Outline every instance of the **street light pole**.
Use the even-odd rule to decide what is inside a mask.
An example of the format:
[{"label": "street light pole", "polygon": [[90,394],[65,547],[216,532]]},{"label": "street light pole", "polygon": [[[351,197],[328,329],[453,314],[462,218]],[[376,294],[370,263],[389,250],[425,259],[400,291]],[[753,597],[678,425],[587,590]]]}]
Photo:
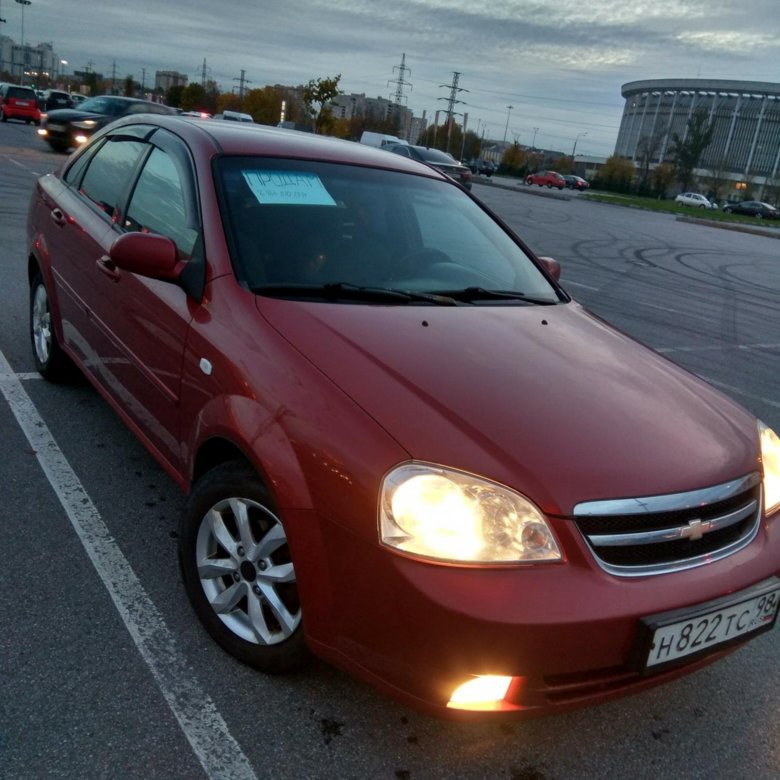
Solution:
[{"label": "street light pole", "polygon": [[514,107],[512,105],[508,105],[510,106],[507,106],[508,112],[504,135],[503,140],[505,146],[508,129],[508,128],[511,112],[511,111]]},{"label": "street light pole", "polygon": [[22,60],[20,68],[20,84],[24,84],[24,71],[26,60],[26,54],[24,40],[24,18],[25,6],[31,5],[31,0],[15,0],[16,3],[22,6],[21,21],[21,54]]},{"label": "street light pole", "polygon": [[572,153],[572,163],[574,160],[575,152],[578,139],[587,135],[587,132],[581,132],[576,135],[574,142]]},{"label": "street light pole", "polygon": [[538,127],[534,127],[533,129],[534,133],[533,131],[532,149],[536,149],[535,142],[536,136],[539,129]]}]

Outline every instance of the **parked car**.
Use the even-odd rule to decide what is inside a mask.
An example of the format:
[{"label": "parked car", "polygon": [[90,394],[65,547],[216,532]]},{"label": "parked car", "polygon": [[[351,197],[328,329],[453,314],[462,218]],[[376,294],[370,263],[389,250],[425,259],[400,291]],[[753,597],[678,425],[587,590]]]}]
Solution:
[{"label": "parked car", "polygon": [[30,123],[39,124],[41,116],[36,93],[32,88],[4,82],[0,87],[0,121],[5,122],[10,119],[15,119]]},{"label": "parked car", "polygon": [[62,108],[71,108],[73,105],[73,100],[70,93],[59,90],[52,89],[44,91],[43,102],[43,109],[47,112]]},{"label": "parked car", "polygon": [[469,167],[473,174],[480,174],[490,178],[496,170],[496,166],[493,160],[472,158],[469,162]]},{"label": "parked car", "polygon": [[563,176],[553,171],[540,171],[527,176],[525,181],[526,185],[532,185],[545,186],[549,188],[555,187],[562,191],[566,184]]},{"label": "parked car", "polygon": [[468,166],[462,164],[449,154],[440,150],[423,146],[403,144],[387,144],[382,148],[394,153],[429,165],[450,176],[461,184],[465,188],[469,190],[472,188],[472,173]]},{"label": "parked car", "polygon": [[761,219],[763,218],[776,219],[780,218],[780,213],[777,208],[768,203],[757,201],[745,201],[737,203],[729,203],[723,207],[723,212],[751,216]]},{"label": "parked car", "polygon": [[76,105],[80,104],[89,98],[87,96],[80,93],[69,93],[73,104]]},{"label": "parked car", "polygon": [[570,189],[575,189],[581,191],[590,188],[590,185],[588,181],[576,175],[564,175],[563,177],[566,187]]},{"label": "parked car", "polygon": [[674,202],[683,205],[696,207],[704,209],[718,209],[717,205],[711,201],[703,194],[689,192],[685,192],[677,195]]},{"label": "parked car", "polygon": [[254,123],[254,120],[250,114],[246,113],[229,110],[226,110],[221,113],[215,114],[213,118],[219,120],[223,120],[250,123]]},{"label": "parked car", "polygon": [[28,214],[27,247],[32,357],[44,378],[61,381],[77,366],[188,495],[177,536],[184,586],[204,629],[235,658],[269,673],[299,668],[312,651],[411,705],[440,716],[524,717],[607,699],[654,685],[710,663],[775,624],[780,596],[780,438],[745,409],[701,380],[586,312],[558,285],[559,264],[537,256],[484,205],[431,166],[366,145],[237,123],[148,115],[121,119],[99,132],[56,171],[37,180]]},{"label": "parked car", "polygon": [[83,144],[99,129],[125,115],[145,113],[164,114],[175,114],[177,110],[155,102],[120,96],[104,95],[87,99],[75,108],[59,109],[48,112],[38,131],[39,135],[56,151],[63,152]]}]

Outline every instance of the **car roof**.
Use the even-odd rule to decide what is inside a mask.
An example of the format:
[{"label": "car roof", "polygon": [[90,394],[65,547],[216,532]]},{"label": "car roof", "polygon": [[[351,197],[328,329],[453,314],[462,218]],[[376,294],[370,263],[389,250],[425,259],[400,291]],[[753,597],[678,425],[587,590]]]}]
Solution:
[{"label": "car roof", "polygon": [[366,144],[303,132],[244,122],[205,122],[200,119],[178,115],[155,115],[138,114],[121,118],[107,127],[106,132],[114,132],[119,128],[129,125],[145,124],[164,128],[180,136],[195,150],[207,155],[256,155],[274,157],[289,157],[306,160],[343,163],[414,173],[432,178],[447,179],[442,174],[421,163]]}]

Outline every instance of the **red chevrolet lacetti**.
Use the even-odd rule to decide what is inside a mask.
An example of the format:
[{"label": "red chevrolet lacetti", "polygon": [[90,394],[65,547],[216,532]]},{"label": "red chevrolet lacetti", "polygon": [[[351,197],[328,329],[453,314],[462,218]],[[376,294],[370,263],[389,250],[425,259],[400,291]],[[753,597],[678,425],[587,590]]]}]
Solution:
[{"label": "red chevrolet lacetti", "polygon": [[780,602],[780,438],[720,392],[587,313],[558,285],[559,264],[534,255],[508,227],[459,185],[431,167],[364,145],[251,125],[161,116],[134,116],[110,125],[35,187],[28,222],[31,340],[37,369],[57,381],[77,366],[190,497],[180,527],[180,560],[189,599],[207,631],[229,654],[267,673],[299,668],[311,650],[413,707],[438,715],[482,717],[531,716],[639,690],[702,666],[774,625]]}]

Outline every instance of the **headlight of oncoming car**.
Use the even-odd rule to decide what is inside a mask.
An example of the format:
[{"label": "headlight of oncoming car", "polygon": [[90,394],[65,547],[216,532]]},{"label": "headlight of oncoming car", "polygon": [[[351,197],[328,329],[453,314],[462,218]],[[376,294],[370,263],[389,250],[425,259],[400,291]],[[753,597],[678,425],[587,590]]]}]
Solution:
[{"label": "headlight of oncoming car", "polygon": [[761,452],[764,474],[763,482],[765,511],[767,515],[780,508],[780,437],[770,428],[759,421],[759,429]]},{"label": "headlight of oncoming car", "polygon": [[74,128],[85,129],[91,129],[95,127],[97,123],[96,120],[85,119],[87,120],[76,121],[72,123]]},{"label": "headlight of oncoming car", "polygon": [[383,543],[398,550],[428,558],[469,563],[504,563],[560,561],[562,556],[557,543],[542,513],[526,498],[505,487],[470,474],[431,464],[409,462],[394,469],[384,479],[380,495],[380,536]]}]

